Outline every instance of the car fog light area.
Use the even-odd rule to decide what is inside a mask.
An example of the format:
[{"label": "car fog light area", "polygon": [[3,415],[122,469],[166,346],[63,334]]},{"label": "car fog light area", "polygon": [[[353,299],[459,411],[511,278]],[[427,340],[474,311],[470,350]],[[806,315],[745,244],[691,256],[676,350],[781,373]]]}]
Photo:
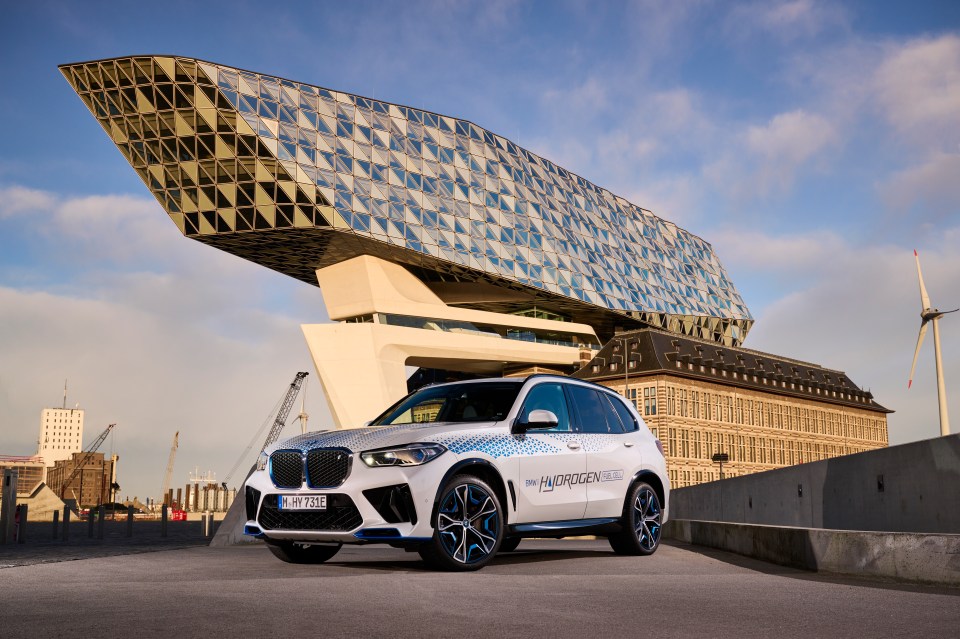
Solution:
[{"label": "car fog light area", "polygon": [[413,444],[408,446],[362,452],[360,457],[366,465],[370,467],[399,466],[412,466],[421,465],[434,459],[447,450],[440,444],[430,443],[424,444]]}]

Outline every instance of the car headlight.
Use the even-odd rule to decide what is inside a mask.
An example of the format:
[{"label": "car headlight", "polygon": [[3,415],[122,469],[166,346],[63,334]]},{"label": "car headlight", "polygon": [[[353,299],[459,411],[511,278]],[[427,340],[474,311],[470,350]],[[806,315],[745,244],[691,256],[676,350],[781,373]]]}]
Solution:
[{"label": "car headlight", "polygon": [[434,459],[446,451],[445,447],[439,444],[431,443],[424,443],[386,449],[368,451],[361,453],[361,458],[366,465],[370,467],[399,466],[410,466],[421,465]]},{"label": "car headlight", "polygon": [[262,471],[266,469],[269,457],[265,452],[261,452],[257,460],[256,465],[256,471]]}]

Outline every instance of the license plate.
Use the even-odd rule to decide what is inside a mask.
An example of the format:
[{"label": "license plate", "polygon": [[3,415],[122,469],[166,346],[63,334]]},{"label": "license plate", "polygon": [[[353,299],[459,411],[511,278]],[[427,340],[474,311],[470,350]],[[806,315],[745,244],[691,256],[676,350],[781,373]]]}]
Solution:
[{"label": "license plate", "polygon": [[279,498],[279,510],[297,511],[306,511],[327,510],[327,495],[281,495]]}]

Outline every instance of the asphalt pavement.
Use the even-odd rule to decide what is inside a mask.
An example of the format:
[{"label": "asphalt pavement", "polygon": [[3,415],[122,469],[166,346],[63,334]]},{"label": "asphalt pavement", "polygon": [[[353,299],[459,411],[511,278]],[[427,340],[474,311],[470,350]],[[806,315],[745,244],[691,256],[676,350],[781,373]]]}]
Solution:
[{"label": "asphalt pavement", "polygon": [[544,637],[556,638],[651,637],[957,637],[960,626],[960,590],[831,577],[771,565],[728,553],[670,542],[649,558],[614,556],[604,540],[525,540],[516,553],[503,554],[481,572],[454,574],[428,571],[415,554],[380,546],[347,547],[327,564],[308,566],[283,564],[261,545],[220,548],[198,547],[0,568],[0,634],[4,637],[221,637],[225,636],[316,637]]}]

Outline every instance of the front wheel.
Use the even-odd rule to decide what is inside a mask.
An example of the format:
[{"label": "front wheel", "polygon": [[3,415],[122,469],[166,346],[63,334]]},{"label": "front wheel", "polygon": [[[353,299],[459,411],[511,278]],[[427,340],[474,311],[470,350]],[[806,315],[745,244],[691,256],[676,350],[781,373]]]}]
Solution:
[{"label": "front wheel", "polygon": [[627,500],[622,521],[624,531],[609,536],[609,542],[615,553],[627,555],[652,555],[659,546],[663,516],[662,508],[656,492],[648,483],[639,482],[632,487]]},{"label": "front wheel", "polygon": [[299,564],[317,564],[325,562],[334,556],[341,549],[341,544],[309,545],[290,542],[268,544],[269,549],[276,557],[285,562]]},{"label": "front wheel", "polygon": [[491,561],[499,549],[503,536],[503,511],[495,491],[484,481],[478,477],[464,475],[454,477],[441,489],[437,511],[433,519],[434,533],[432,539],[421,547],[419,552],[424,561],[435,568],[451,571],[465,571],[478,570]]}]

